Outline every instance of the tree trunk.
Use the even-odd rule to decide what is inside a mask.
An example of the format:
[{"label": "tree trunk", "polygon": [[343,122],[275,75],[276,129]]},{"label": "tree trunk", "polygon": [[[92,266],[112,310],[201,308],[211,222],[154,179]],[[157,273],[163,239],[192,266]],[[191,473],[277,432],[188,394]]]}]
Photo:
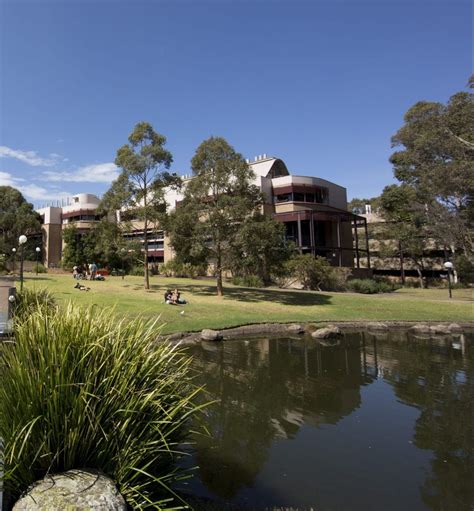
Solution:
[{"label": "tree trunk", "polygon": [[217,295],[219,296],[223,296],[222,274],[222,265],[220,244],[217,244],[216,251],[216,275]]},{"label": "tree trunk", "polygon": [[[455,266],[452,270],[453,279],[453,283],[458,283],[458,276]],[[454,262],[456,255],[456,250],[454,245],[451,245],[450,247],[452,254],[452,259]]]},{"label": "tree trunk", "polygon": [[399,240],[399,247],[400,261],[401,281],[402,285],[405,285],[405,279],[404,260],[404,256],[403,251],[402,244]]},{"label": "tree trunk", "polygon": [[145,186],[144,199],[144,286],[147,291],[150,287],[149,282],[148,259],[148,235],[147,228],[148,230],[147,207],[147,196],[146,198],[147,191]]},{"label": "tree trunk", "polygon": [[419,279],[420,285],[421,288],[424,289],[424,283],[421,269],[418,266],[416,270],[417,271]]}]

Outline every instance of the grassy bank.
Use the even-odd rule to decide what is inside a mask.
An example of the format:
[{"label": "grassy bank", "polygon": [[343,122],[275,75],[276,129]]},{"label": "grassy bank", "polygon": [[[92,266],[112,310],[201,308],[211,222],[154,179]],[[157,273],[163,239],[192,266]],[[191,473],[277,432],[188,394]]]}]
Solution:
[{"label": "grassy bank", "polygon": [[[474,321],[473,290],[453,290],[454,298],[449,301],[447,289],[401,289],[393,293],[380,295],[363,295],[351,293],[318,292],[272,289],[251,289],[227,285],[222,299],[215,296],[214,281],[155,277],[151,278],[151,288],[148,292],[143,289],[142,278],[129,276],[123,280],[119,277],[111,277],[103,282],[83,282],[92,289],[88,293],[74,289],[75,282],[70,275],[49,274],[37,276],[27,275],[25,283],[27,287],[45,287],[51,291],[59,302],[71,300],[79,305],[114,306],[119,316],[157,318],[164,324],[163,333],[199,330],[203,328],[223,328],[252,323],[269,322],[359,320],[406,320]],[[163,296],[165,289],[179,287],[183,296],[189,303],[183,306],[171,306],[164,303]]]}]

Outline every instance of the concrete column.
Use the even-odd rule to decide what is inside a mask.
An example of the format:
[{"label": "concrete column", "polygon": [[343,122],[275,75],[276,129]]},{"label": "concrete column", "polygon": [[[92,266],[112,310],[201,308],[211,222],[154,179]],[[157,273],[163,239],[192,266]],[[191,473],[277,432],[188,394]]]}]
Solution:
[{"label": "concrete column", "polygon": [[357,268],[360,268],[360,263],[359,246],[358,231],[358,227],[357,220],[354,220],[354,230],[355,234],[356,250],[356,264]]},{"label": "concrete column", "polygon": [[338,218],[336,227],[337,231],[337,239],[338,259],[338,266],[341,267],[342,265],[342,259],[341,240],[341,222],[339,216]]},{"label": "concrete column", "polygon": [[364,220],[365,236],[367,255],[367,266],[369,270],[371,267],[370,260],[369,241],[368,234],[367,221],[365,218]]},{"label": "concrete column", "polygon": [[301,221],[301,217],[299,213],[298,216],[297,224],[298,228],[298,245],[300,253],[302,253],[302,248],[301,250],[302,244],[302,236]]}]

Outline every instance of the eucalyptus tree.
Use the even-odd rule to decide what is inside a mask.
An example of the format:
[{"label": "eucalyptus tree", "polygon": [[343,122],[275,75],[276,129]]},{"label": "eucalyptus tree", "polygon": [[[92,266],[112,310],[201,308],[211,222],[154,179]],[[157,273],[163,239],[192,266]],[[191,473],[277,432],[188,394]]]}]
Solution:
[{"label": "eucalyptus tree", "polygon": [[184,244],[176,231],[170,236],[173,248],[178,249],[179,243],[192,253],[198,254],[213,263],[216,277],[217,291],[218,296],[224,295],[222,280],[228,254],[232,249],[236,237],[243,222],[258,210],[262,202],[262,196],[259,189],[252,182],[254,175],[241,154],[239,153],[222,137],[211,137],[200,144],[191,162],[193,176],[185,188],[183,202],[177,207],[177,215],[185,215],[193,219],[192,230],[186,225],[188,241]]},{"label": "eucalyptus tree", "polygon": [[19,236],[23,234],[29,236],[40,233],[41,229],[40,216],[33,210],[33,205],[27,202],[20,191],[10,186],[0,186],[0,253],[11,255],[12,248],[17,247]]},{"label": "eucalyptus tree", "polygon": [[166,212],[166,206],[164,191],[166,187],[178,183],[179,179],[176,175],[167,172],[173,160],[171,153],[164,147],[166,143],[166,137],[156,132],[148,122],[139,122],[128,138],[128,143],[119,148],[116,155],[115,164],[121,168],[121,173],[104,197],[104,203],[108,209],[115,209],[125,208],[133,211],[135,217],[143,223],[143,247],[144,283],[145,289],[149,289],[148,250],[149,229],[152,224],[158,222]]},{"label": "eucalyptus tree", "polygon": [[[392,139],[393,146],[399,148],[390,158],[396,178],[403,183],[412,186],[416,193],[417,201],[424,205],[427,224],[431,230],[431,235],[452,251],[453,255],[460,250],[471,259],[474,248],[473,230],[474,220],[474,135],[474,94],[467,92],[460,92],[453,95],[446,104],[421,101],[409,109],[404,118],[405,122]],[[471,77],[470,87],[474,81]]]}]

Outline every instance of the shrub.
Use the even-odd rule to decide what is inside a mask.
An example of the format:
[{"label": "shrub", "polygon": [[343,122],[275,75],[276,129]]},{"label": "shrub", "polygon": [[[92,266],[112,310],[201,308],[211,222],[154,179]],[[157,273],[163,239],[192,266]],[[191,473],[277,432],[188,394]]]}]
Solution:
[{"label": "shrub", "polygon": [[264,282],[259,276],[255,275],[247,275],[245,276],[234,276],[232,279],[232,283],[237,286],[250,287],[259,288],[264,287]]},{"label": "shrub", "polygon": [[309,254],[303,255],[299,254],[292,257],[288,262],[286,266],[287,270],[287,274],[297,281],[301,283],[304,289],[320,290],[326,286],[327,286],[332,270],[330,264],[326,258],[318,256],[314,257]]},{"label": "shrub", "polygon": [[458,274],[460,281],[465,284],[474,283],[474,265],[472,261],[468,257],[463,254],[460,255],[455,258],[455,268]]},{"label": "shrub", "polygon": [[144,267],[142,266],[133,266],[130,270],[129,274],[133,276],[144,276]]},{"label": "shrub", "polygon": [[35,265],[33,269],[33,271],[38,273],[40,274],[44,274],[48,272],[47,268],[42,264],[40,262],[37,266]]},{"label": "shrub", "polygon": [[196,278],[202,275],[206,275],[207,265],[196,265],[189,263],[182,263],[176,260],[175,258],[160,266],[160,271],[163,275],[167,277],[190,278]]},{"label": "shrub", "polygon": [[348,288],[352,291],[359,293],[366,294],[370,294],[392,292],[395,288],[391,285],[385,282],[378,282],[372,279],[354,279],[349,281],[348,282]]},{"label": "shrub", "polygon": [[347,282],[352,270],[351,268],[339,267],[331,267],[327,272],[326,277],[322,283],[322,289],[329,291],[346,291],[348,287]]},{"label": "shrub", "polygon": [[156,343],[156,325],[138,319],[128,323],[111,318],[111,310],[84,309],[70,304],[59,313],[47,313],[41,308],[16,325],[14,343],[3,344],[0,360],[0,436],[3,440],[3,486],[9,495],[16,497],[33,482],[49,473],[61,472],[74,468],[93,468],[111,476],[132,509],[174,509],[174,495],[168,485],[178,476],[172,465],[178,455],[178,447],[186,438],[190,420],[201,409],[194,401],[200,391],[191,381],[190,360],[181,350],[166,343]]},{"label": "shrub", "polygon": [[13,316],[16,324],[20,323],[27,319],[32,314],[38,311],[42,311],[46,314],[55,310],[56,310],[56,303],[51,293],[46,288],[32,289],[25,288],[22,292],[17,293],[15,303],[13,310]]}]

